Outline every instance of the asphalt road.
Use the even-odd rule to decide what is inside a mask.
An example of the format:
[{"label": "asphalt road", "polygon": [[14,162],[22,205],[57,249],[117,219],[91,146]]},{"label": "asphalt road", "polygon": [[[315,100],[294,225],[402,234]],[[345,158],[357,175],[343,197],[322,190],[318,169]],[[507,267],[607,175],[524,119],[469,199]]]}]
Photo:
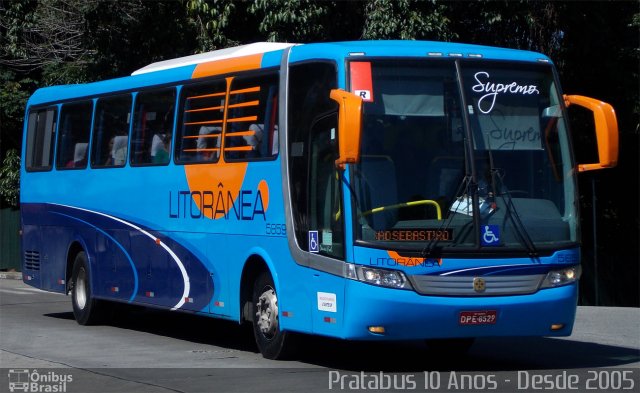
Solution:
[{"label": "asphalt road", "polygon": [[[233,323],[189,315],[138,308],[118,308],[113,320],[106,325],[85,327],[77,324],[73,318],[70,299],[66,296],[39,291],[16,280],[0,279],[0,391],[27,386],[28,391],[101,392],[315,392],[359,390],[463,392],[488,391],[507,392],[522,391],[640,391],[640,309],[630,308],[579,307],[573,336],[566,338],[531,338],[479,339],[466,357],[450,357],[430,353],[423,343],[356,343],[317,337],[306,338],[297,361],[272,361],[264,359],[257,351],[250,330]],[[29,385],[9,384],[27,378]]]}]

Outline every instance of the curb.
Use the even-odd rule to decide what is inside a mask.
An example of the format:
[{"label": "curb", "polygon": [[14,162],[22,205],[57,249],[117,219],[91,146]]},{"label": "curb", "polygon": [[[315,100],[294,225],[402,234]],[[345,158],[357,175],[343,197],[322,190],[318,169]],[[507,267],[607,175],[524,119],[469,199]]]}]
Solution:
[{"label": "curb", "polygon": [[22,273],[20,272],[0,272],[0,279],[5,279],[22,280]]}]

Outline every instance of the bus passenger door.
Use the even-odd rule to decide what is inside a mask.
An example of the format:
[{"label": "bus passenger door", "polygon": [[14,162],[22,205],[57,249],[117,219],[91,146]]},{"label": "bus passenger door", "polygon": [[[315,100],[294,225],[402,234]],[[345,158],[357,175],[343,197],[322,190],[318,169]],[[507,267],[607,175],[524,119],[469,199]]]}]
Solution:
[{"label": "bus passenger door", "polygon": [[[337,138],[338,127],[337,118],[337,112],[326,115],[320,115],[314,122],[311,128],[309,152],[309,203],[308,210],[310,231],[317,231],[317,248],[310,242],[309,247],[311,252],[316,252],[322,255],[341,260],[345,260],[344,210],[342,206],[342,198],[340,174],[336,165],[338,143]],[[314,308],[313,326],[316,333],[327,334],[337,333],[340,329],[345,306],[344,297],[344,281],[340,280],[329,274],[316,272],[313,279],[313,288],[316,295],[317,304]]]}]

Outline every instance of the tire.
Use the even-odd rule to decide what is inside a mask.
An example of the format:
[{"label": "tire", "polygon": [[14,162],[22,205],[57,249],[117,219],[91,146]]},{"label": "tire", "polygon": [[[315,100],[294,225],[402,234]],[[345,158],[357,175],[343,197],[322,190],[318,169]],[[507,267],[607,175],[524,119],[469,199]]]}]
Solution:
[{"label": "tire", "polygon": [[254,284],[252,300],[253,308],[253,330],[256,343],[264,358],[276,360],[289,358],[294,355],[295,349],[295,337],[292,332],[281,331],[279,323],[279,315],[277,294],[273,280],[269,273],[264,272],[259,275]]},{"label": "tire", "polygon": [[101,308],[103,308],[102,302],[93,298],[92,293],[91,282],[88,267],[87,258],[85,252],[79,252],[75,258],[72,271],[71,282],[71,296],[74,316],[78,324],[83,325],[90,325],[95,324],[100,321],[103,315]]}]

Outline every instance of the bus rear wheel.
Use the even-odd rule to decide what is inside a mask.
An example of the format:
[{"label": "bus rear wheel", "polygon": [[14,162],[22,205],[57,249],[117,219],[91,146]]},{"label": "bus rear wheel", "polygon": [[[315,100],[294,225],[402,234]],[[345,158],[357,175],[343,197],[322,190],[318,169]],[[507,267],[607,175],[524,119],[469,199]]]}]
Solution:
[{"label": "bus rear wheel", "polygon": [[102,302],[93,298],[87,259],[85,252],[79,252],[76,256],[74,262],[72,272],[70,285],[74,317],[79,325],[89,325],[97,323],[101,319],[102,315],[101,310],[102,306]]},{"label": "bus rear wheel", "polygon": [[295,337],[292,333],[281,330],[280,325],[278,302],[278,298],[273,280],[269,273],[263,272],[258,277],[255,282],[253,292],[253,328],[255,340],[259,350],[266,359],[283,359],[291,357],[294,353],[295,345],[294,341]]}]

